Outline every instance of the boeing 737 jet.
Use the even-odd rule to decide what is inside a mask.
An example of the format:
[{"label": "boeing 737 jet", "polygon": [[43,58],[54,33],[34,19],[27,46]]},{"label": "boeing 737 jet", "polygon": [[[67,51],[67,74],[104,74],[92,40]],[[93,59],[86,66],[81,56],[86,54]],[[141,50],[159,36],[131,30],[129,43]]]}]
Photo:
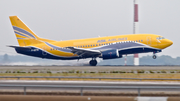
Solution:
[{"label": "boeing 737 jet", "polygon": [[172,45],[173,43],[172,41],[163,37],[159,35],[151,34],[138,34],[120,35],[114,36],[102,37],[83,39],[72,40],[62,41],[57,41],[41,38],[37,36],[34,32],[27,27],[25,23],[24,23],[16,16],[10,16],[10,20],[19,45],[17,46],[8,46],[15,48],[16,52],[20,54],[42,58],[51,59],[59,59],[64,60],[81,59],[92,58],[92,60],[88,63],[92,66],[96,66],[97,62],[96,58],[109,59],[122,58],[123,55],[141,53],[153,52],[153,57],[155,60],[156,56],[155,54]]}]

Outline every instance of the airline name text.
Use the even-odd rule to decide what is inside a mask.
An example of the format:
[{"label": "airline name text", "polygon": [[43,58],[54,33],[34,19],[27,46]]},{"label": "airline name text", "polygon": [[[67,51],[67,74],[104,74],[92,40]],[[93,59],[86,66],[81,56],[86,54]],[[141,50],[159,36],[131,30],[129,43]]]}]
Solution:
[{"label": "airline name text", "polygon": [[125,38],[118,38],[106,39],[98,40],[97,43],[107,42],[116,41],[123,41],[127,40],[127,37],[123,37]]}]

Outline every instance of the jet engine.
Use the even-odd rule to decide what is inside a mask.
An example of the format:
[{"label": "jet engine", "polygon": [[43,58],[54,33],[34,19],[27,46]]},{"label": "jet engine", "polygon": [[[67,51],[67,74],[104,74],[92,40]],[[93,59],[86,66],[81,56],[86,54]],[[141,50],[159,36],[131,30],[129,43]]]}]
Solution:
[{"label": "jet engine", "polygon": [[123,56],[121,55],[120,55],[117,49],[113,49],[115,50],[108,50],[100,52],[103,54],[101,54],[101,58],[105,59],[109,59],[120,58]]}]

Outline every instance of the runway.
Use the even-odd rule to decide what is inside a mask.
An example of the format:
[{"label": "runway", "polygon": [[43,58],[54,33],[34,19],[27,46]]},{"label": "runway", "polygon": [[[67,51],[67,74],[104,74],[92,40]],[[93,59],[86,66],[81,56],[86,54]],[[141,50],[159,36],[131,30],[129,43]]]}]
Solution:
[{"label": "runway", "polygon": [[102,71],[100,70],[104,71],[117,70],[180,70],[180,66],[0,66],[0,70],[95,70]]},{"label": "runway", "polygon": [[[144,87],[148,86],[161,87],[179,87],[180,85],[180,83],[178,82],[113,82],[95,81],[33,81],[15,80],[1,80],[0,83],[0,85],[4,84],[5,85],[58,85],[75,86],[113,86],[133,86],[140,87],[144,86]],[[46,88],[40,87],[31,87],[27,88],[27,91],[31,91],[46,92],[46,91],[50,92],[78,92],[81,90],[78,88]],[[90,92],[111,93],[115,92],[116,93],[122,93],[137,92],[137,89],[99,89],[87,88],[82,90],[84,90],[84,92]],[[165,93],[179,93],[180,89],[141,89],[141,92],[156,93],[154,92]],[[0,92],[5,91],[23,91],[23,88],[21,87],[0,87]]]},{"label": "runway", "polygon": [[[39,81],[33,80],[28,80],[30,81],[22,80],[0,80],[0,85],[51,85],[55,85],[76,86],[80,86],[78,87],[85,86],[102,86],[100,87],[107,86],[112,86],[110,87],[117,86],[128,86],[145,87],[149,86],[158,87],[167,87],[167,89],[153,89],[147,88],[145,89],[141,89],[141,95],[148,96],[158,96],[156,95],[163,96],[167,96],[171,95],[172,96],[180,96],[180,89],[168,89],[168,87],[180,87],[180,82],[156,82],[158,81],[152,82],[142,82],[138,81],[136,82],[108,81],[54,81],[48,81],[50,80],[45,81],[37,80]],[[4,72],[12,70],[11,74],[15,74],[12,71],[28,71],[26,72],[33,71],[65,71],[63,70],[72,71],[70,70],[79,71],[86,71],[90,70],[91,71],[97,70],[98,71],[118,71],[144,70],[152,70],[157,71],[162,70],[166,70],[170,71],[173,70],[179,71],[180,70],[180,66],[98,66],[94,67],[90,66],[0,66],[0,72],[4,71]],[[27,87],[26,90],[27,94],[32,94],[39,95],[37,94],[46,95],[80,95],[81,89],[79,88],[59,88],[31,87]],[[125,89],[116,89],[88,88],[83,88],[83,93],[88,96],[91,95],[95,96],[100,95],[107,96],[111,95],[116,96],[137,96],[138,92],[138,89],[131,89],[133,88]],[[0,87],[0,94],[19,94],[19,93],[23,94],[23,87]],[[32,73],[30,74],[34,74],[36,73]],[[109,76],[108,74],[105,76]],[[172,74],[176,75],[175,73]],[[170,74],[165,74],[168,75]]]}]

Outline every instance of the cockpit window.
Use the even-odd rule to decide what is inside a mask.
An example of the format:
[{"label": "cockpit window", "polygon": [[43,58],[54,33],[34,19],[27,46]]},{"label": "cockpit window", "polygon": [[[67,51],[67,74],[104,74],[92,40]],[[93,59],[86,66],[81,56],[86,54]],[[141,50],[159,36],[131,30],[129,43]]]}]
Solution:
[{"label": "cockpit window", "polygon": [[161,40],[166,38],[160,36],[155,39]]}]

